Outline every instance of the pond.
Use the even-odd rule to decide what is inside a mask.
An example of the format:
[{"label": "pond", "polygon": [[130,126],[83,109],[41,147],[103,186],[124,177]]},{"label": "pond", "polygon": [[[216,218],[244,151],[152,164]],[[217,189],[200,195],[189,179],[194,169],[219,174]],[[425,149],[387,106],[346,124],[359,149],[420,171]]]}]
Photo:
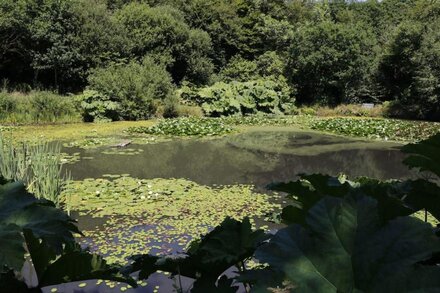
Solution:
[{"label": "pond", "polygon": [[293,180],[298,173],[320,173],[334,175],[345,173],[351,177],[366,176],[379,179],[398,178],[405,178],[411,175],[401,162],[404,156],[399,150],[400,144],[384,142],[374,142],[316,133],[284,130],[258,129],[257,130],[215,139],[184,139],[146,145],[132,145],[116,150],[110,147],[85,150],[70,148],[68,152],[79,152],[82,157],[93,157],[93,160],[82,160],[69,168],[74,179],[96,178],[106,174],[126,174],[138,178],[185,178],[204,185],[245,183],[263,187],[274,181]]},{"label": "pond", "polygon": [[[179,139],[143,145],[130,145],[124,148],[102,147],[89,149],[69,148],[63,150],[72,154],[77,152],[82,159],[66,167],[75,181],[67,194],[71,201],[72,216],[78,218],[80,228],[86,236],[80,239],[82,244],[90,246],[91,250],[103,254],[111,261],[121,262],[129,255],[140,253],[167,254],[184,251],[190,241],[217,225],[227,216],[239,219],[250,215],[254,227],[270,231],[279,227],[266,221],[271,213],[278,211],[285,202],[282,195],[270,193],[264,187],[271,182],[295,180],[298,173],[320,173],[334,175],[345,173],[351,177],[364,176],[381,179],[399,179],[415,177],[402,163],[404,156],[399,150],[400,144],[385,142],[376,142],[306,131],[292,130],[286,127],[254,127],[244,132],[219,138],[201,138]],[[170,292],[173,285],[165,275],[157,274],[143,284],[148,288],[127,291],[146,292]],[[91,283],[90,292],[120,292],[121,288],[128,289],[122,284],[104,283],[97,286]]]}]

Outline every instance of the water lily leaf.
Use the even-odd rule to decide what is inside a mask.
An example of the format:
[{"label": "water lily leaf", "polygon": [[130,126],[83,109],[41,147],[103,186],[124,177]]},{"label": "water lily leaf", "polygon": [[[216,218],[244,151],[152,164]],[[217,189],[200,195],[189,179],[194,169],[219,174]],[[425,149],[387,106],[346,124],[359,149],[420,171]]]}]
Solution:
[{"label": "water lily leaf", "polygon": [[402,147],[402,151],[411,155],[402,162],[411,168],[418,168],[422,171],[428,171],[440,177],[440,133],[427,139],[414,144],[409,144]]}]

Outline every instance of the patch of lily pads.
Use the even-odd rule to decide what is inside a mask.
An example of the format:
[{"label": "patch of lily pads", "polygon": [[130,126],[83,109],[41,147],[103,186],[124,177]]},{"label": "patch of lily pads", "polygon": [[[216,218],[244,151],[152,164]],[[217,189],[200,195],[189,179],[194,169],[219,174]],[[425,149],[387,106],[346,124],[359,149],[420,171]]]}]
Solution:
[{"label": "patch of lily pads", "polygon": [[84,149],[91,149],[100,147],[105,146],[113,145],[117,143],[119,139],[112,137],[90,137],[92,138],[88,138],[77,140],[66,142],[62,145],[65,147],[76,147]]},{"label": "patch of lily pads", "polygon": [[[269,201],[269,196],[255,192],[250,185],[237,185],[210,187],[201,185],[185,179],[138,179],[126,176],[117,176],[106,174],[106,178],[96,179],[86,179],[82,181],[73,181],[69,182],[63,194],[64,202],[68,210],[79,211],[79,222],[84,234],[80,241],[85,245],[90,246],[91,250],[105,256],[111,262],[125,263],[128,256],[143,253],[162,255],[185,250],[191,241],[199,237],[221,223],[227,216],[240,220],[247,216],[254,218],[263,218],[267,214],[281,209],[278,204]],[[82,222],[88,223],[87,228],[81,226]],[[94,227],[90,227],[90,223],[97,223]]]},{"label": "patch of lily pads", "polygon": [[146,134],[170,136],[215,136],[224,135],[232,132],[235,130],[220,119],[210,118],[206,118],[184,117],[186,118],[166,119],[162,120],[155,125],[148,127],[130,127],[127,131],[128,133],[137,134]]}]

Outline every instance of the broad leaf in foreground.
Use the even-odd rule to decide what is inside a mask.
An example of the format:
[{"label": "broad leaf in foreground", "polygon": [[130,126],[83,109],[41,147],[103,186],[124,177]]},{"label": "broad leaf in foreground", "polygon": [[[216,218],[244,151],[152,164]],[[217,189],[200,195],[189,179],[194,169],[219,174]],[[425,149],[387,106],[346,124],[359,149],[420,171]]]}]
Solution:
[{"label": "broad leaf in foreground", "polygon": [[21,269],[23,265],[25,260],[24,256],[26,252],[24,246],[24,240],[21,234],[21,230],[18,226],[11,224],[7,225],[3,224],[0,224],[0,264],[9,268],[17,270]]},{"label": "broad leaf in foreground", "polygon": [[134,262],[128,269],[128,272],[139,271],[139,279],[146,279],[151,274],[158,270],[166,271],[195,279],[196,281],[194,290],[198,290],[202,288],[206,289],[207,284],[211,284],[210,291],[219,292],[236,292],[226,286],[229,281],[222,279],[222,281],[217,287],[214,285],[221,274],[232,266],[237,266],[241,265],[243,261],[252,256],[256,249],[263,241],[267,239],[267,235],[261,230],[253,231],[248,217],[241,222],[226,217],[222,224],[206,235],[200,240],[192,243],[187,253],[182,257],[165,257],[161,258],[148,255],[141,255],[133,258]]},{"label": "broad leaf in foreground", "polygon": [[327,175],[315,174],[312,175],[300,175],[300,179],[294,182],[282,183],[275,183],[268,186],[271,190],[288,193],[288,197],[293,200],[293,204],[285,207],[282,212],[281,217],[284,223],[289,224],[304,224],[305,222],[308,210],[314,206],[319,201],[325,197],[330,196],[342,198],[349,196],[358,196],[367,195],[377,200],[379,215],[382,221],[387,221],[397,217],[409,215],[417,211],[404,203],[404,196],[412,189],[409,182],[392,181],[382,182],[374,179],[364,178],[360,178],[354,181],[350,181],[343,177],[335,177]]},{"label": "broad leaf in foreground", "polygon": [[38,200],[32,194],[28,193],[24,185],[18,182],[16,183],[10,183],[0,186],[0,224],[13,224],[18,226],[23,229],[31,230],[36,237],[47,241],[47,243],[58,251],[61,251],[63,244],[74,242],[74,238],[73,233],[80,233],[77,227],[72,219],[62,211],[56,208],[52,202],[45,200]]},{"label": "broad leaf in foreground", "polygon": [[[268,270],[282,275],[295,286],[295,292],[402,292],[414,290],[432,289],[440,290],[440,278],[433,280],[427,276],[439,276],[440,268],[436,266],[427,266],[419,263],[430,258],[435,253],[440,251],[440,240],[435,236],[431,226],[411,217],[402,217],[383,224],[380,220],[377,208],[377,201],[369,197],[360,197],[355,200],[351,198],[346,199],[327,197],[317,203],[308,213],[304,225],[293,225],[281,230],[266,244],[257,249],[256,257],[260,262],[269,264]],[[263,288],[267,284],[258,284]]]},{"label": "broad leaf in foreground", "polygon": [[413,144],[409,144],[402,147],[402,151],[411,155],[402,162],[411,168],[418,168],[422,171],[428,171],[440,177],[440,133],[433,136],[426,140]]}]

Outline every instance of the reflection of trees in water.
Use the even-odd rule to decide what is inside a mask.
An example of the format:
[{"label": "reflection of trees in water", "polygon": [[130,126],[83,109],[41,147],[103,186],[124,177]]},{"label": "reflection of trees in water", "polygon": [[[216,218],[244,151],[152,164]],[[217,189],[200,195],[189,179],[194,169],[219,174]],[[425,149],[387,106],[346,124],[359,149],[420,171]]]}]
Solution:
[{"label": "reflection of trees in water", "polygon": [[145,178],[188,178],[203,184],[218,184],[251,182],[252,178],[248,175],[250,170],[270,170],[276,167],[277,161],[260,160],[262,159],[253,153],[229,147],[223,140],[207,141],[192,141],[178,141],[142,146],[135,146],[145,150],[140,154],[135,156],[115,155],[105,155],[96,150],[88,150],[86,156],[93,156],[95,160],[79,162],[71,167],[72,176],[77,179],[82,179],[88,177],[98,177],[104,174],[122,174],[127,173],[134,177]]},{"label": "reflection of trees in water", "polygon": [[211,141],[193,140],[184,140],[135,147],[145,150],[141,154],[132,156],[120,155],[103,155],[102,150],[89,150],[81,155],[94,156],[94,160],[84,160],[70,167],[74,178],[81,179],[88,177],[99,177],[105,174],[120,174],[129,173],[132,177],[145,178],[187,178],[202,184],[224,184],[245,183],[263,186],[274,181],[280,181],[293,180],[298,173],[321,173],[336,175],[342,172],[352,177],[359,176],[367,176],[375,178],[400,178],[410,176],[409,171],[401,163],[404,155],[395,150],[360,149],[354,150],[345,150],[322,153],[314,155],[296,155],[261,151],[261,148],[241,148],[229,144],[227,140],[220,139]]},{"label": "reflection of trees in water", "polygon": [[333,175],[337,175],[341,173],[345,173],[351,177],[365,176],[382,179],[399,178],[403,178],[411,176],[411,172],[408,171],[406,167],[402,165],[403,156],[400,152],[390,150],[386,151],[374,150],[349,150],[322,154],[314,156],[284,156],[280,160],[280,156],[277,156],[280,163],[276,169],[272,171],[273,175],[271,179],[282,180],[280,181],[291,180],[299,173],[320,173]]}]

